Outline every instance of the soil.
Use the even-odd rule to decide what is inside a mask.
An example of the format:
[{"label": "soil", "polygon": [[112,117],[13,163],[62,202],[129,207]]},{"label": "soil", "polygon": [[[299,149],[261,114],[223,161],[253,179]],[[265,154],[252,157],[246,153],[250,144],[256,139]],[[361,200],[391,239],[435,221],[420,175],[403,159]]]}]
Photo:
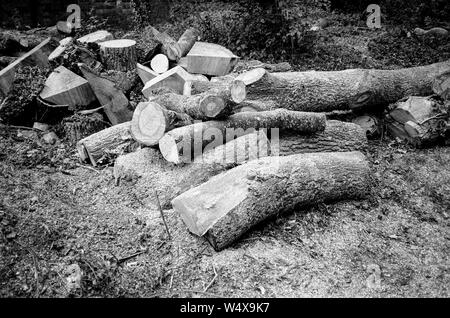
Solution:
[{"label": "soil", "polygon": [[[367,155],[373,171],[373,191],[367,200],[322,204],[269,220],[250,232],[231,247],[221,252],[215,252],[207,241],[189,233],[181,220],[173,210],[163,210],[169,233],[168,234],[153,194],[137,192],[132,181],[116,184],[111,164],[95,169],[79,163],[75,149],[65,139],[51,146],[42,142],[39,133],[28,130],[1,128],[0,140],[0,297],[310,297],[449,297],[450,277],[450,252],[450,148],[438,146],[430,149],[414,149],[387,136],[371,142]],[[306,56],[294,68],[323,70],[356,67],[380,67],[387,68],[427,64],[448,59],[448,42],[426,46],[416,55],[418,39],[404,37],[394,32],[358,30],[351,27],[333,26],[332,41],[316,48],[320,54]]]}]

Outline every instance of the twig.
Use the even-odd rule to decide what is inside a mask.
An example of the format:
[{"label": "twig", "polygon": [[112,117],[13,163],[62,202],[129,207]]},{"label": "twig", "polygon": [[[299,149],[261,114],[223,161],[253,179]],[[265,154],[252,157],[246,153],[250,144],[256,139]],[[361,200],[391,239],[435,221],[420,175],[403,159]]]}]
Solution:
[{"label": "twig", "polygon": [[117,261],[118,264],[120,264],[133,258],[143,254],[147,252],[147,250],[142,250],[144,251],[140,251],[133,254],[129,256],[122,258]]},{"label": "twig", "polygon": [[210,283],[208,285],[204,290],[204,292],[207,292],[208,290],[213,284],[217,278],[218,276],[216,269],[214,265],[215,264],[213,264],[214,276]]},{"label": "twig", "polygon": [[8,97],[6,97],[2,102],[0,106],[0,110],[4,107],[8,99]]},{"label": "twig", "polygon": [[156,190],[155,189],[155,194],[157,202],[158,207],[160,211],[161,216],[167,232],[170,241],[171,240],[172,240],[170,232],[167,224],[165,218],[160,202],[158,195]]}]

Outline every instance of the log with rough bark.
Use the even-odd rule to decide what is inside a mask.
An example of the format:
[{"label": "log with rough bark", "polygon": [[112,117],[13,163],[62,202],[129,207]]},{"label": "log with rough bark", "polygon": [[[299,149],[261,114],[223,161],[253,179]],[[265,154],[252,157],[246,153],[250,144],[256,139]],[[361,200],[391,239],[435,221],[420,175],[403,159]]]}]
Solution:
[{"label": "log with rough bark", "polygon": [[433,83],[433,92],[438,95],[443,99],[446,100],[450,100],[450,71],[439,75],[435,79]]},{"label": "log with rough bark", "polygon": [[95,96],[88,81],[69,70],[63,66],[60,66],[53,71],[45,82],[45,87],[39,96],[45,101],[59,105],[67,105],[70,109],[74,109],[78,106],[87,106],[96,100]]},{"label": "log with rough bark", "polygon": [[154,146],[158,144],[159,140],[163,137],[166,132],[176,128],[192,124],[193,122],[192,118],[183,113],[179,113],[169,110],[155,102],[146,102],[142,103],[139,103],[134,112],[132,121],[131,122],[131,132],[135,140],[144,145],[149,146]]},{"label": "log with rough bark", "polygon": [[198,30],[194,28],[188,28],[182,35],[177,42],[176,46],[177,50],[177,60],[178,60],[183,57],[185,57],[192,48],[196,42],[198,38],[199,34]]},{"label": "log with rough bark", "polygon": [[129,108],[129,104],[128,100],[121,90],[117,88],[113,82],[101,77],[86,66],[80,62],[78,65],[83,75],[88,81],[97,98],[102,106],[104,106],[104,110],[110,122],[114,125],[131,120],[133,112]]},{"label": "log with rough bark", "polygon": [[166,93],[150,97],[149,100],[158,104],[170,110],[180,113],[184,113],[196,120],[207,120],[215,118],[224,117],[231,114],[233,109],[234,104],[226,97],[228,96],[206,92],[201,94],[189,96],[172,93]]},{"label": "log with rough bark", "polygon": [[187,71],[191,73],[215,76],[222,76],[231,72],[238,61],[240,59],[230,51],[222,46],[215,44],[203,42],[196,42],[190,51],[187,55]]},{"label": "log with rough bark", "polygon": [[318,153],[294,155],[285,157],[269,157],[256,160],[240,166],[213,178],[207,182],[176,197],[172,202],[175,211],[179,213],[190,232],[200,236],[205,236],[215,250],[219,251],[230,245],[256,225],[263,221],[281,213],[292,212],[295,208],[308,206],[323,202],[331,202],[339,200],[360,199],[367,195],[369,188],[370,172],[369,165],[364,155],[359,152],[348,152],[346,153]]},{"label": "log with rough bark", "polygon": [[139,63],[137,63],[137,73],[144,85],[149,81],[160,75],[151,69]]},{"label": "log with rough bark", "polygon": [[352,69],[341,71],[328,71],[290,72],[270,73],[263,69],[255,69],[233,78],[241,80],[247,85],[247,98],[253,100],[262,100],[267,99],[275,101],[280,107],[294,110],[327,112],[338,110],[358,109],[376,106],[386,106],[410,95],[424,96],[432,94],[432,85],[436,76],[450,70],[450,59],[448,61],[429,65],[395,70]]},{"label": "log with rough bark", "polygon": [[131,134],[131,122],[125,122],[100,131],[81,140],[77,144],[77,148],[78,154],[81,160],[90,162],[93,166],[97,166],[98,162],[105,156],[113,154],[117,155],[123,153],[126,148],[130,147],[134,140]]},{"label": "log with rough bark", "polygon": [[379,134],[379,122],[377,118],[373,116],[369,115],[362,115],[364,116],[359,116],[351,121],[353,122],[353,123],[358,125],[364,130],[366,134],[369,138],[374,137]]},{"label": "log with rough bark", "polygon": [[281,132],[278,138],[271,136],[272,150],[272,155],[277,155],[284,156],[301,153],[322,152],[338,152],[361,151],[366,151],[368,146],[368,141],[364,130],[359,126],[355,124],[333,120],[328,120],[324,131],[308,135],[301,135],[291,132]]},{"label": "log with rough bark", "polygon": [[242,81],[236,80],[229,84],[225,83],[204,81],[189,81],[185,87],[184,92],[185,95],[194,95],[203,93],[207,92],[219,94],[226,97],[229,100],[236,104],[242,103],[246,97],[246,86]]},{"label": "log with rough bark", "polygon": [[150,98],[154,93],[156,91],[162,88],[167,88],[178,94],[183,94],[186,84],[186,82],[192,79],[191,74],[187,73],[181,66],[177,66],[147,82],[144,87],[142,91],[143,95],[147,98]]},{"label": "log with rough bark", "polygon": [[2,93],[5,97],[10,90],[14,81],[15,70],[23,63],[27,63],[41,67],[48,67],[49,65],[47,52],[48,48],[47,46],[51,45],[51,38],[48,38],[30,51],[28,52],[0,71],[0,96]]},{"label": "log with rough bark", "polygon": [[169,61],[166,55],[162,54],[158,54],[154,56],[151,61],[151,66],[152,70],[158,74],[161,74],[167,72],[169,69]]},{"label": "log with rough bark", "polygon": [[237,137],[245,135],[262,128],[276,128],[286,130],[292,130],[299,133],[308,134],[323,131],[326,125],[325,114],[298,112],[281,109],[276,110],[263,112],[246,112],[235,114],[223,121],[209,121],[178,128],[166,133],[159,143],[159,148],[162,154],[167,161],[177,164],[185,162],[191,162],[193,157],[200,155],[204,149],[209,144],[216,146],[220,145]]},{"label": "log with rough bark", "polygon": [[136,42],[133,40],[123,39],[118,40],[112,40],[104,42],[99,43],[102,62],[106,65],[107,69],[120,71],[127,72],[136,69],[137,63],[136,46]]},{"label": "log with rough bark", "polygon": [[77,39],[78,42],[84,44],[88,44],[104,42],[108,41],[113,40],[113,35],[109,32],[105,30],[100,30],[86,35]]}]

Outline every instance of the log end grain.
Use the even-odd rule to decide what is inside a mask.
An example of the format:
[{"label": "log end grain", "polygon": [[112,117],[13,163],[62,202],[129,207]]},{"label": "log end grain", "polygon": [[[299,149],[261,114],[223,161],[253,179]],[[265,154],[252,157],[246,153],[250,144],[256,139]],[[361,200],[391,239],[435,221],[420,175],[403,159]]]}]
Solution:
[{"label": "log end grain", "polygon": [[134,139],[140,143],[147,146],[153,146],[158,144],[159,140],[163,137],[167,127],[166,116],[165,118],[164,110],[161,106],[153,102],[147,103],[139,103],[133,114],[133,118],[131,122],[131,132]]}]

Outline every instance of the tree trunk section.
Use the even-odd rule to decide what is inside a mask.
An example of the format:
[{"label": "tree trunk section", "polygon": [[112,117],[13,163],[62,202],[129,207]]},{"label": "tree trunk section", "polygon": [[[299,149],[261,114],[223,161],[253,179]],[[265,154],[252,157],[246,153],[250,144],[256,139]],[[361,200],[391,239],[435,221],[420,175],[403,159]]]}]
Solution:
[{"label": "tree trunk section", "polygon": [[144,145],[149,146],[154,146],[158,144],[159,140],[163,137],[166,132],[176,128],[192,124],[193,120],[188,115],[168,110],[154,102],[147,102],[145,103],[139,103],[134,112],[131,124],[131,132],[135,140]]},{"label": "tree trunk section", "polygon": [[367,160],[361,152],[348,152],[346,153],[318,153],[294,155],[285,157],[268,157],[253,161],[233,169],[212,179],[198,187],[192,189],[175,198],[172,202],[174,210],[178,212],[191,232],[197,235],[206,237],[216,251],[220,251],[234,242],[253,227],[263,221],[284,212],[291,212],[294,208],[303,207],[319,203],[362,198],[368,193],[370,169]]},{"label": "tree trunk section", "polygon": [[246,96],[246,88],[245,84],[241,81],[236,80],[229,84],[225,83],[204,81],[190,81],[187,85],[188,88],[184,91],[184,95],[195,95],[207,92],[218,94],[220,94],[235,104],[240,104],[245,100]]},{"label": "tree trunk section", "polygon": [[136,42],[132,40],[121,39],[123,40],[112,40],[100,43],[100,53],[102,58],[102,62],[106,65],[107,69],[121,71],[126,72],[130,71],[135,70],[137,66]]}]

